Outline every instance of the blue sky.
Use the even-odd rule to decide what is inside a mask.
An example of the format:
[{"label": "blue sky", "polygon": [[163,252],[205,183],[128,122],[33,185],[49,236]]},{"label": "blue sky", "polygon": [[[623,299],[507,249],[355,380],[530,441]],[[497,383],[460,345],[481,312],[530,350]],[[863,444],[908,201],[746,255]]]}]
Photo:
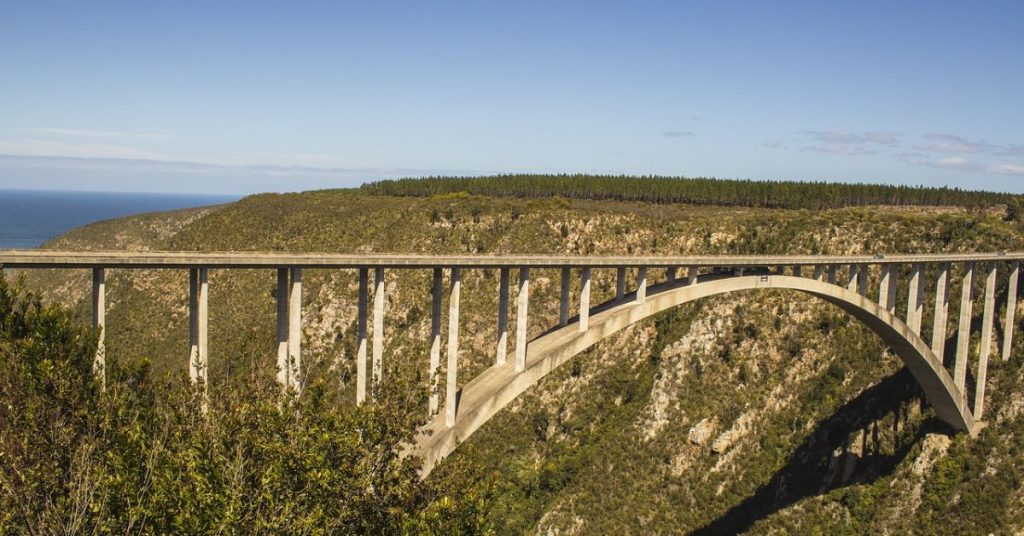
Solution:
[{"label": "blue sky", "polygon": [[513,172],[581,172],[881,182],[1024,191],[1024,2],[364,2],[4,2],[0,13],[0,187],[227,193],[297,190],[354,185],[372,179],[403,176]]}]

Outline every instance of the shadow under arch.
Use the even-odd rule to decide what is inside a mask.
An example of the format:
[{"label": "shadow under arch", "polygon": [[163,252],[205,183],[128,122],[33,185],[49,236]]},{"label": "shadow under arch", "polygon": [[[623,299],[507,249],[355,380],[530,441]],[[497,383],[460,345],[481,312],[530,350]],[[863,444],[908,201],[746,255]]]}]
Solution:
[{"label": "shadow under arch", "polygon": [[[846,451],[847,441],[851,433],[863,430],[866,443],[868,430],[892,412],[897,423],[904,406],[920,400],[920,389],[907,369],[903,368],[866,389],[833,413],[819,422],[812,433],[796,447],[784,466],[750,496],[737,503],[719,517],[689,534],[703,536],[742,533],[751,528],[756,522],[790,506],[803,499],[855,484],[867,484],[892,473],[927,433],[945,433],[950,431],[946,424],[936,419],[928,419],[913,431],[913,435],[895,446],[890,454],[866,450],[852,461],[857,464],[857,471],[845,478],[835,478],[836,468],[834,464],[847,462],[846,458],[855,455]],[[833,454],[841,448],[844,454],[837,458]],[[833,478],[822,478],[829,474]]]},{"label": "shadow under arch", "polygon": [[576,322],[549,331],[528,343],[525,370],[516,372],[512,361],[491,367],[466,384],[459,392],[456,420],[453,426],[447,427],[443,411],[420,431],[409,451],[422,459],[421,475],[427,476],[436,464],[521,393],[574,356],[626,327],[667,309],[703,298],[732,292],[760,289],[781,289],[796,290],[834,304],[853,316],[879,336],[903,362],[939,418],[957,430],[975,433],[977,427],[963,394],[955,385],[951,376],[926,343],[896,316],[864,296],[834,284],[814,279],[782,275],[716,276],[703,276],[692,285],[680,279],[651,287],[643,303],[636,301],[634,293],[595,308],[589,319],[589,329],[581,333]]}]

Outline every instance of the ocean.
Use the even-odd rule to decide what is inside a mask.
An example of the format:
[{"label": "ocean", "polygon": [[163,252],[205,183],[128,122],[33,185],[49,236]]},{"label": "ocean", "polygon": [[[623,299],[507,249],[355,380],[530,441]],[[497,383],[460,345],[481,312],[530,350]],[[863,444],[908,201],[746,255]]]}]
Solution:
[{"label": "ocean", "polygon": [[35,248],[47,241],[76,227],[93,222],[135,214],[218,204],[238,200],[238,196],[178,194],[124,193],[99,192],[5,190],[0,189],[0,249],[17,248]]}]

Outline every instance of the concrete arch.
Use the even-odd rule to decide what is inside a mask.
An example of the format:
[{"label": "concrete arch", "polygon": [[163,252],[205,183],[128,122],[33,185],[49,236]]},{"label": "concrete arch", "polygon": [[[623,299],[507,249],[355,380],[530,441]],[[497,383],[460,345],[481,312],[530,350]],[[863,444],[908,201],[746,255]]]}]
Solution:
[{"label": "concrete arch", "polygon": [[487,369],[461,389],[456,420],[453,426],[447,427],[443,413],[431,421],[417,437],[412,452],[423,459],[423,475],[428,474],[436,464],[515,398],[572,357],[630,325],[669,308],[707,297],[738,291],[769,288],[795,290],[820,298],[839,307],[856,318],[879,336],[904,363],[924,392],[939,418],[958,430],[974,433],[977,425],[967,405],[966,396],[955,385],[953,379],[927,344],[900,319],[873,301],[857,293],[827,282],[807,278],[779,275],[755,275],[751,276],[703,276],[693,285],[681,280],[650,287],[643,303],[635,302],[635,294],[596,307],[590,316],[588,331],[580,332],[577,323],[549,331],[528,343],[526,370],[517,373],[512,362]]}]

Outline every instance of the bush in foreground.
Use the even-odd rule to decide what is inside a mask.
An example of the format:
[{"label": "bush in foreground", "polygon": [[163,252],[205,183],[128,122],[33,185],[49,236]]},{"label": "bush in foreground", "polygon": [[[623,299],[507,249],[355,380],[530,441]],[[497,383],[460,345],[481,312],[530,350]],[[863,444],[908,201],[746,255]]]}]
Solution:
[{"label": "bush in foreground", "polygon": [[312,381],[301,398],[283,401],[273,380],[251,377],[245,385],[226,386],[211,398],[211,406],[205,412],[194,388],[182,379],[155,386],[146,362],[124,363],[108,358],[109,377],[105,393],[91,374],[96,335],[74,323],[68,311],[46,304],[0,275],[0,533],[362,533],[487,533],[484,496],[455,494],[461,475],[439,482],[420,482],[414,460],[400,457],[401,444],[409,440],[413,429],[401,411],[384,406],[340,404],[329,381]]}]

